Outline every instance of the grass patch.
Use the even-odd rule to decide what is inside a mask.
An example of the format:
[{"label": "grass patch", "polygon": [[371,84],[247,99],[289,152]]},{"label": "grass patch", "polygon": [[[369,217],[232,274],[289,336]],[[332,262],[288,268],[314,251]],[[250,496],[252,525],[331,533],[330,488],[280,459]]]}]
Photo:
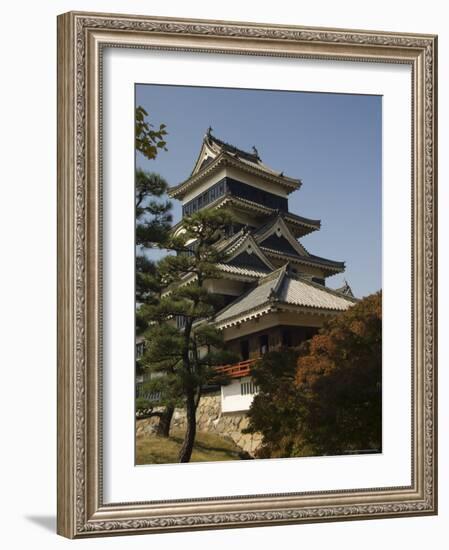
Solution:
[{"label": "grass patch", "polygon": [[[154,464],[177,463],[179,451],[183,442],[184,432],[180,430],[172,430],[169,438],[159,437],[155,435],[139,434],[136,439],[136,464],[140,465],[147,464]],[[235,445],[231,439],[214,434],[203,432],[197,432],[191,462],[213,461],[236,460],[242,459],[242,449]]]}]

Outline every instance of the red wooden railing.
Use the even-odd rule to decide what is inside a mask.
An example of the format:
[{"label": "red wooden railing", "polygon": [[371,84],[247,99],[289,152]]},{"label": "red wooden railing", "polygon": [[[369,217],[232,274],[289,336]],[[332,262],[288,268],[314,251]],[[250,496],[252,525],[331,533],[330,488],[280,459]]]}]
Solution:
[{"label": "red wooden railing", "polygon": [[247,359],[249,360],[242,361],[238,363],[220,366],[215,368],[218,374],[224,374],[232,378],[240,378],[249,375],[251,366],[255,363],[256,359]]}]

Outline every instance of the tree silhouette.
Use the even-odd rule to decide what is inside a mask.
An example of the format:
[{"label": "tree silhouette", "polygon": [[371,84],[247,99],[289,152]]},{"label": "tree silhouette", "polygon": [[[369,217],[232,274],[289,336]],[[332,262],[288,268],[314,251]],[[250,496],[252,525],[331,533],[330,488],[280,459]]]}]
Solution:
[{"label": "tree silhouette", "polygon": [[[171,202],[165,198],[168,188],[168,182],[158,174],[137,168],[135,175],[136,249],[136,302],[138,309],[145,304],[154,303],[161,290],[157,280],[154,262],[149,259],[148,251],[155,248],[162,247],[168,236],[172,224]],[[135,149],[148,159],[155,159],[160,150],[166,150],[166,143],[164,139],[167,134],[166,127],[163,123],[156,131],[149,121],[147,111],[139,105],[135,112]],[[174,411],[174,405],[170,400],[166,402],[163,410],[155,410],[154,403],[141,396],[136,403],[137,410],[145,410],[147,416],[156,416],[160,418],[156,431],[158,435],[168,437],[172,418]],[[138,335],[147,328],[140,315],[136,315],[136,330]],[[143,374],[144,370],[141,357],[136,360],[137,373]],[[144,389],[147,394],[151,393],[151,389],[147,389],[145,384]],[[159,401],[158,405],[164,406]]]},{"label": "tree silhouette", "polygon": [[207,321],[223,305],[217,295],[207,291],[207,281],[221,277],[216,265],[225,259],[225,254],[216,245],[233,219],[225,210],[202,210],[183,219],[183,232],[177,236],[171,235],[164,246],[177,254],[166,256],[157,263],[153,283],[160,286],[160,293],[153,302],[143,305],[139,310],[140,322],[148,327],[145,333],[145,351],[141,364],[153,374],[149,382],[153,391],[160,391],[165,404],[180,404],[186,409],[187,423],[185,436],[179,455],[179,462],[190,462],[196,432],[196,412],[204,385],[219,380],[214,366],[225,364],[236,358],[226,351],[221,332]]}]

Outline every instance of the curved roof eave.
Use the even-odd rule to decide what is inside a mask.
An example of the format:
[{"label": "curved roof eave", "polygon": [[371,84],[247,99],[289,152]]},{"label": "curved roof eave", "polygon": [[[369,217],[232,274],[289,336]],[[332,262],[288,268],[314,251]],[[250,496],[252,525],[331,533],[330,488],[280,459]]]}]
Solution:
[{"label": "curved roof eave", "polygon": [[288,194],[300,188],[302,184],[301,180],[290,178],[286,176],[276,174],[263,169],[259,166],[253,165],[244,162],[240,159],[232,156],[225,152],[222,152],[210,163],[193,175],[179,184],[168,189],[168,195],[173,198],[177,198],[182,199],[187,191],[194,187],[206,177],[214,172],[222,165],[231,165],[240,169],[245,172],[254,174],[277,184],[285,188]]},{"label": "curved roof eave", "polygon": [[270,255],[284,258],[287,261],[292,261],[297,263],[301,263],[319,267],[331,272],[332,274],[336,274],[341,272],[345,270],[345,262],[341,262],[330,260],[316,256],[312,255],[302,257],[271,249],[260,245],[261,250],[265,252],[270,256]]}]

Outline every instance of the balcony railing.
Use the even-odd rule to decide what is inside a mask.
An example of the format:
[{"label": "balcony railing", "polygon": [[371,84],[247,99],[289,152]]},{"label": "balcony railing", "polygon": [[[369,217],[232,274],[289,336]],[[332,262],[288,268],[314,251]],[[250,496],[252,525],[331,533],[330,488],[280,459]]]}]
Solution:
[{"label": "balcony railing", "polygon": [[239,378],[249,376],[251,366],[255,363],[256,359],[247,359],[249,360],[242,361],[238,363],[220,366],[216,368],[217,373],[226,375],[231,378]]}]

